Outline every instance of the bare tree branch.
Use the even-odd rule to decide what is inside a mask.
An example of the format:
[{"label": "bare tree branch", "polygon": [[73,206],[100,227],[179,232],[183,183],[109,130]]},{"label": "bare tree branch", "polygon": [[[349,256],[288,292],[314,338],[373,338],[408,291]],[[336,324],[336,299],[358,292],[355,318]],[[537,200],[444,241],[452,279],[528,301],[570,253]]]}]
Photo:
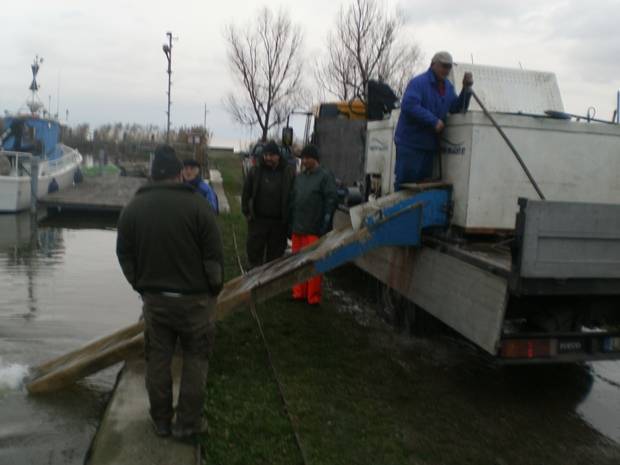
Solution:
[{"label": "bare tree branch", "polygon": [[228,42],[228,57],[231,70],[243,90],[240,95],[236,93],[230,93],[225,104],[233,118],[241,124],[252,126],[258,125],[261,131],[261,139],[265,141],[270,129],[281,124],[295,107],[303,94],[301,50],[303,42],[303,38],[300,28],[292,23],[288,15],[281,11],[276,14],[264,7],[256,16],[257,20],[240,31],[233,25],[229,25],[225,35]]},{"label": "bare tree branch", "polygon": [[326,55],[316,62],[314,76],[322,92],[332,94],[338,98],[347,101],[356,97],[366,101],[366,89],[368,80],[382,78],[400,94],[419,64],[421,57],[420,48],[412,41],[401,40],[402,22],[397,10],[389,14],[382,0],[355,0],[346,8],[341,8],[334,30],[328,35]]}]

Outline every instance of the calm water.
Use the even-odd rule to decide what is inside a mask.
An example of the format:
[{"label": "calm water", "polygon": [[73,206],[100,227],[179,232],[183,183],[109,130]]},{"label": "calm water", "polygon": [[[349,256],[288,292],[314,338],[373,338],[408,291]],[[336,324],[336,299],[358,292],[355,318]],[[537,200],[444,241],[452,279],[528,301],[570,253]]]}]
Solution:
[{"label": "calm water", "polygon": [[26,368],[82,345],[86,342],[136,321],[140,312],[140,300],[124,281],[114,253],[115,237],[114,220],[85,223],[69,220],[67,225],[43,224],[33,230],[29,215],[0,215],[0,464],[82,464],[115,380],[118,368],[113,368],[59,393],[35,397],[28,396],[20,382]]}]

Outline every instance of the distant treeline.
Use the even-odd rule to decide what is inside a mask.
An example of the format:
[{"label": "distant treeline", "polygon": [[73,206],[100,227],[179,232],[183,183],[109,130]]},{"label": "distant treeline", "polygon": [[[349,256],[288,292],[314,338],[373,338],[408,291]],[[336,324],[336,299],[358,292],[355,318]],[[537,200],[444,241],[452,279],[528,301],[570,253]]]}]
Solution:
[{"label": "distant treeline", "polygon": [[[154,125],[124,124],[120,123],[104,124],[92,129],[89,124],[80,124],[74,127],[63,126],[62,142],[66,145],[78,149],[80,153],[98,155],[102,149],[110,160],[137,160],[146,159],[156,146],[166,142],[166,130]],[[190,126],[171,129],[170,142],[176,149],[181,158],[191,157],[196,153],[201,153],[208,144],[211,137],[211,132],[202,126]]]}]

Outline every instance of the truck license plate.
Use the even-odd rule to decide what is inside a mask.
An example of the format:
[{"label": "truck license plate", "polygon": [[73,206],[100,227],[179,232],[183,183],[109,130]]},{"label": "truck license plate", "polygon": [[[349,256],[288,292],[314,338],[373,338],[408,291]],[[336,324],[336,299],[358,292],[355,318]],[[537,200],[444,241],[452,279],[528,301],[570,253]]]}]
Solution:
[{"label": "truck license plate", "polygon": [[583,341],[579,340],[559,340],[558,343],[558,353],[570,353],[579,352],[583,351]]}]

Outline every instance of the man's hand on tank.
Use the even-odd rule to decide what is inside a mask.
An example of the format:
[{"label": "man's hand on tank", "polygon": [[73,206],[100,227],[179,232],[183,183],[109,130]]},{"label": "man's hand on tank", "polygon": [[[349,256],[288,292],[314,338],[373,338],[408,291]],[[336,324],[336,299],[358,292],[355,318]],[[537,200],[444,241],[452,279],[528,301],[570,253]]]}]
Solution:
[{"label": "man's hand on tank", "polygon": [[472,87],[474,82],[473,80],[473,76],[471,72],[465,72],[463,78],[463,87]]},{"label": "man's hand on tank", "polygon": [[439,119],[436,124],[435,127],[435,132],[437,133],[441,133],[443,130],[445,126],[444,122],[440,119]]}]

